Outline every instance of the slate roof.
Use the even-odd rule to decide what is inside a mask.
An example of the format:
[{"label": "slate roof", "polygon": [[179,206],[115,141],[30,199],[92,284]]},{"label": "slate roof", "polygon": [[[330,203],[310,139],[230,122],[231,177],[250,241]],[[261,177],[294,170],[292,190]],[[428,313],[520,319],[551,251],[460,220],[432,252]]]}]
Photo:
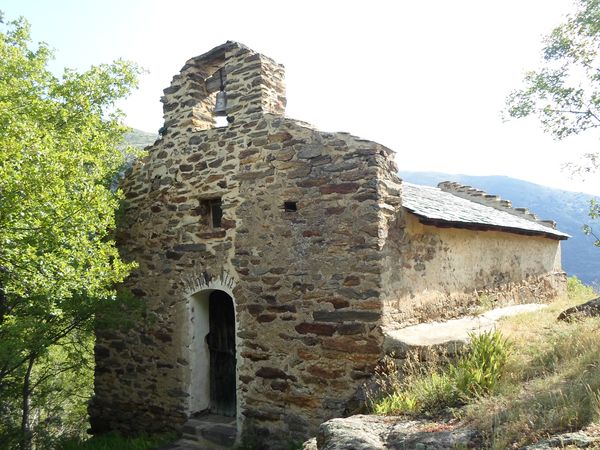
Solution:
[{"label": "slate roof", "polygon": [[478,229],[494,229],[522,234],[535,235],[541,235],[555,239],[568,239],[569,235],[539,223],[519,217],[515,215],[459,197],[438,188],[403,182],[402,201],[404,207],[419,217],[423,223],[439,226]]}]

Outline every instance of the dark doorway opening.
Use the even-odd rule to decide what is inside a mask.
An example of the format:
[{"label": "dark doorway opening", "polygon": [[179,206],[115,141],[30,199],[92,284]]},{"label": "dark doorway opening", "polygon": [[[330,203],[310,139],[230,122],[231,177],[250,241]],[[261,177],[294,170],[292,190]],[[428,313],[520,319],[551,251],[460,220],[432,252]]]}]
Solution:
[{"label": "dark doorway opening", "polygon": [[222,291],[213,291],[209,297],[209,332],[207,338],[210,354],[210,413],[232,417],[236,417],[236,361],[235,338],[235,319],[233,301],[229,295]]}]

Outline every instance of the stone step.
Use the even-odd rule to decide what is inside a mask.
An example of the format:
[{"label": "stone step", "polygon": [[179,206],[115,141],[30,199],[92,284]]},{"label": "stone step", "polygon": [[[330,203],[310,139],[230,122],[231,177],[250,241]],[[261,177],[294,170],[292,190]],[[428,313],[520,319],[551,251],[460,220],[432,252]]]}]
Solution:
[{"label": "stone step", "polygon": [[183,435],[183,439],[191,443],[195,443],[199,448],[214,449],[228,449],[234,446],[237,436],[236,418],[214,415],[203,415],[205,416],[194,417],[188,420],[182,429]]}]

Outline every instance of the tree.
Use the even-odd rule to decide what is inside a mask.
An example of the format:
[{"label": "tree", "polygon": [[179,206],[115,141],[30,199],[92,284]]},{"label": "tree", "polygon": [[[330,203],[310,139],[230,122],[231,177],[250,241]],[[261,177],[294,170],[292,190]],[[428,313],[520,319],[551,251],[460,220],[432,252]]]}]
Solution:
[{"label": "tree", "polygon": [[[556,28],[544,39],[543,56],[545,66],[538,70],[528,72],[525,77],[525,87],[510,93],[507,99],[507,113],[512,117],[519,118],[536,115],[545,131],[550,133],[559,140],[575,134],[597,132],[600,128],[600,0],[576,0],[576,11],[567,17],[565,22]],[[600,154],[596,152],[585,154],[585,164],[569,165],[573,172],[580,173],[596,172],[600,167]],[[600,217],[600,209],[596,200],[591,200],[589,213],[591,220]],[[583,225],[584,233],[593,235],[596,240],[595,245],[600,246],[600,241],[589,225]]]},{"label": "tree", "polygon": [[578,0],[576,13],[568,16],[566,22],[556,28],[544,39],[543,56],[546,65],[539,70],[528,72],[525,77],[525,88],[513,91],[507,98],[507,111],[510,116],[518,118],[533,115],[537,115],[544,129],[558,139],[600,127],[600,0]]},{"label": "tree", "polygon": [[[93,67],[82,73],[67,69],[60,78],[47,69],[52,53],[46,44],[32,45],[27,21],[21,19],[4,23],[0,17],[0,376],[0,412],[3,416],[0,433],[9,433],[7,413],[20,415],[19,445],[22,450],[30,448],[32,435],[30,410],[32,396],[55,375],[80,367],[84,355],[75,350],[78,342],[89,341],[95,313],[116,303],[115,285],[123,280],[133,266],[122,261],[111,237],[121,193],[109,189],[111,179],[124,163],[124,152],[119,150],[126,127],[121,124],[121,115],[114,103],[125,96],[136,86],[139,69],[131,63],[119,60],[112,63]],[[62,347],[59,365],[48,371],[49,364],[56,363],[57,346]]]}]

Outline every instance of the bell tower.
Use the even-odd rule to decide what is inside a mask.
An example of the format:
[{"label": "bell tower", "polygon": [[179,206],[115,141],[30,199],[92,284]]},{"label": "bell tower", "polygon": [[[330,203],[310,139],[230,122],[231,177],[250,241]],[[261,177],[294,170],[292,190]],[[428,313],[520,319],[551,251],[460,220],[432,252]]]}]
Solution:
[{"label": "bell tower", "polygon": [[284,115],[286,102],[284,79],[284,67],[271,59],[236,42],[229,41],[204,54],[190,59],[173,79],[170,86],[164,90],[164,95],[161,99],[163,106],[164,124],[160,131],[163,136],[175,129],[191,131],[199,131],[216,127],[215,116],[227,116],[228,123],[253,120],[264,114]]}]

